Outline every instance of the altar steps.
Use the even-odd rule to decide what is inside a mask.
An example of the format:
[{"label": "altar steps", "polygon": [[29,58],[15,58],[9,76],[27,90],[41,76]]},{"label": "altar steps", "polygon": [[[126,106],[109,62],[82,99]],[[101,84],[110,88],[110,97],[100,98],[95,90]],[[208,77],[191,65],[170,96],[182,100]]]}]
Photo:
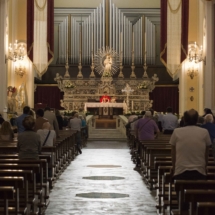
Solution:
[{"label": "altar steps", "polygon": [[89,135],[89,138],[87,139],[92,140],[112,140],[125,141],[126,139],[126,138],[122,133],[121,134],[119,130],[115,129],[94,129],[93,131],[92,129]]}]

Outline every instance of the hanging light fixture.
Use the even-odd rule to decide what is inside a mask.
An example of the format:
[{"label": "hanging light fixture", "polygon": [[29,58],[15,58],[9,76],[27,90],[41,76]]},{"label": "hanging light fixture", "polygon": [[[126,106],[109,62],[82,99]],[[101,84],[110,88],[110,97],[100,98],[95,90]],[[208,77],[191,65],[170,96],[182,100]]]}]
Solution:
[{"label": "hanging light fixture", "polygon": [[12,46],[11,42],[8,48],[8,55],[6,59],[7,61],[8,59],[13,61],[16,62],[18,60],[23,60],[26,52],[25,47],[23,43],[19,43],[18,44],[17,39],[13,45]]},{"label": "hanging light fixture", "polygon": [[196,43],[195,41],[194,44],[189,44],[188,49],[188,58],[190,62],[193,62],[198,63],[202,61],[205,61],[203,55],[203,49],[202,45],[199,49],[199,47]]}]

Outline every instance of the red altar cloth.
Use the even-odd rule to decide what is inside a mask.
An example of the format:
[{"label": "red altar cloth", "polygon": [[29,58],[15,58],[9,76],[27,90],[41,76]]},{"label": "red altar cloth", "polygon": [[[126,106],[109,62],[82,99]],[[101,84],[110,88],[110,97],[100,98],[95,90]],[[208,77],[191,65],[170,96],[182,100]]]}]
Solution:
[{"label": "red altar cloth", "polygon": [[106,95],[102,96],[100,99],[100,103],[105,103],[110,101],[110,97]]}]

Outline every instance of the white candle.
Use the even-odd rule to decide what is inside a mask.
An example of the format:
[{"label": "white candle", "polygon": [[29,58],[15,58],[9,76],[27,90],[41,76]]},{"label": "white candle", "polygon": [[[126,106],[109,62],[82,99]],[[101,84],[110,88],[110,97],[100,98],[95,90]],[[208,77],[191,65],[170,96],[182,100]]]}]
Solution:
[{"label": "white candle", "polygon": [[119,50],[120,56],[120,61],[122,64],[122,51],[123,43],[122,32],[120,32],[120,43],[119,41],[120,46]]},{"label": "white candle", "polygon": [[132,112],[133,110],[133,100],[132,102]]},{"label": "white candle", "polygon": [[123,41],[122,32],[120,32],[120,53],[122,51],[123,45]]},{"label": "white candle", "polygon": [[146,51],[146,31],[145,33],[145,53]]},{"label": "white candle", "polygon": [[147,53],[145,50],[145,56],[144,54],[145,58],[144,61],[146,64],[146,59]]},{"label": "white candle", "polygon": [[92,47],[92,64],[93,62],[93,53],[94,55],[93,50],[93,30],[92,32],[92,45],[91,43]]},{"label": "white candle", "polygon": [[93,52],[93,47],[94,41],[93,38],[94,40],[93,36],[94,38],[93,31],[92,29],[92,54]]},{"label": "white candle", "polygon": [[134,51],[134,29],[133,32],[133,44],[132,51]]}]

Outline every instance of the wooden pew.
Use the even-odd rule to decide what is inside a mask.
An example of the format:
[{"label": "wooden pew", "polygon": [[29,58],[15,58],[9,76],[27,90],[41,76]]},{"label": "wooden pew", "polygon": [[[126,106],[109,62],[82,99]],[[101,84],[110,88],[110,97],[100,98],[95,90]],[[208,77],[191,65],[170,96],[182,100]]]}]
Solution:
[{"label": "wooden pew", "polygon": [[41,212],[43,207],[44,207],[44,196],[43,189],[41,188],[36,187],[36,174],[40,174],[41,169],[39,164],[18,164],[16,163],[12,164],[4,163],[0,163],[0,170],[6,170],[11,171],[11,175],[14,170],[30,170],[34,172],[33,180],[32,184],[29,184],[29,191],[32,196],[35,196],[36,194],[36,202],[39,201],[36,207],[40,208],[39,209],[39,212]]},{"label": "wooden pew", "polygon": [[40,166],[40,180],[38,184],[37,182],[37,189],[42,190],[43,190],[43,193],[42,198],[43,196],[41,203],[41,208],[43,204],[46,208],[48,206],[49,202],[49,190],[48,173],[48,166],[46,160],[43,159],[35,160],[13,159],[0,159],[0,164],[4,164],[2,163],[9,164],[39,164]]},{"label": "wooden pew", "polygon": [[215,201],[211,202],[201,202],[199,203],[198,201],[197,205],[197,208],[196,215],[214,215],[215,213]]},{"label": "wooden pew", "polygon": [[9,202],[9,214],[27,214],[27,204],[26,206],[21,208],[20,206],[19,199],[19,189],[23,189],[25,188],[24,179],[23,177],[0,177],[0,182],[1,186],[13,186],[15,191],[15,204],[14,204],[11,206]]},{"label": "wooden pew", "polygon": [[4,215],[8,215],[9,214],[8,211],[8,200],[10,200],[14,199],[14,187],[8,186],[0,186],[0,199],[3,199],[4,203],[4,207],[0,207],[0,213]]},{"label": "wooden pew", "polygon": [[158,169],[154,167],[154,157],[158,155],[164,155],[164,156],[171,153],[171,148],[168,146],[160,147],[162,146],[146,146],[146,153],[148,154],[147,157],[146,161],[144,165],[145,171],[144,177],[147,184],[149,185],[150,189],[153,189],[153,185],[156,183],[155,179],[157,179],[157,175]]},{"label": "wooden pew", "polygon": [[172,210],[172,214],[174,215],[177,214],[181,215],[183,212],[182,207],[183,209],[184,195],[185,190],[190,189],[202,189],[200,190],[214,189],[215,185],[215,180],[175,180],[175,191],[179,193],[178,210]]},{"label": "wooden pew", "polygon": [[[51,189],[53,188],[54,178],[52,175],[53,171],[52,158],[51,154],[43,154],[39,155],[40,160],[41,159],[45,159],[47,161],[48,167],[48,174],[49,188]],[[0,154],[0,159],[18,159],[18,154]]]},{"label": "wooden pew", "polygon": [[[47,183],[51,180],[48,176],[47,166],[50,168],[54,169],[53,174],[56,180],[59,176],[65,169],[75,157],[75,151],[76,153],[75,144],[75,136],[73,131],[69,130],[70,131],[64,131],[60,132],[61,138],[57,140],[56,144],[52,147],[46,147],[46,146],[41,149],[44,154],[40,155],[40,160],[36,161],[19,160],[17,152],[17,141],[8,142],[0,141],[0,176],[6,175],[11,176],[19,176],[23,175],[21,173],[16,175],[15,171],[31,171],[32,169],[34,175],[36,174],[40,174],[40,183],[39,183],[41,190],[35,189],[32,188],[35,186],[29,186],[29,194],[31,189],[33,194],[37,195],[37,199],[40,200],[37,206],[39,207],[39,214],[43,213],[42,207],[44,207],[44,201],[46,201],[48,197],[48,188],[46,192],[43,192],[44,188],[44,183]],[[3,171],[8,171],[8,168],[15,172],[10,175],[8,172],[4,174]],[[24,175],[24,181],[28,178]],[[33,163],[35,162],[39,162],[38,165]],[[34,215],[38,211],[33,211]],[[1,154],[2,149],[5,152]],[[36,166],[37,165],[37,170],[35,170]],[[24,163],[27,161],[28,164]]]},{"label": "wooden pew", "polygon": [[[27,189],[26,192],[22,192],[23,198],[24,199],[26,204],[29,204],[29,209],[32,209],[32,211],[35,215],[38,210],[38,197],[36,194],[36,181],[35,172],[34,174],[33,170],[22,170],[7,169],[3,170],[0,170],[0,176],[23,177],[25,181],[26,182],[24,182]],[[38,169],[39,171],[39,167],[38,165]],[[27,191],[28,189],[28,193]]]},{"label": "wooden pew", "polygon": [[201,189],[195,190],[189,189],[184,191],[184,201],[190,203],[190,215],[196,215],[197,202],[206,202],[215,201],[215,190],[199,190]]}]

